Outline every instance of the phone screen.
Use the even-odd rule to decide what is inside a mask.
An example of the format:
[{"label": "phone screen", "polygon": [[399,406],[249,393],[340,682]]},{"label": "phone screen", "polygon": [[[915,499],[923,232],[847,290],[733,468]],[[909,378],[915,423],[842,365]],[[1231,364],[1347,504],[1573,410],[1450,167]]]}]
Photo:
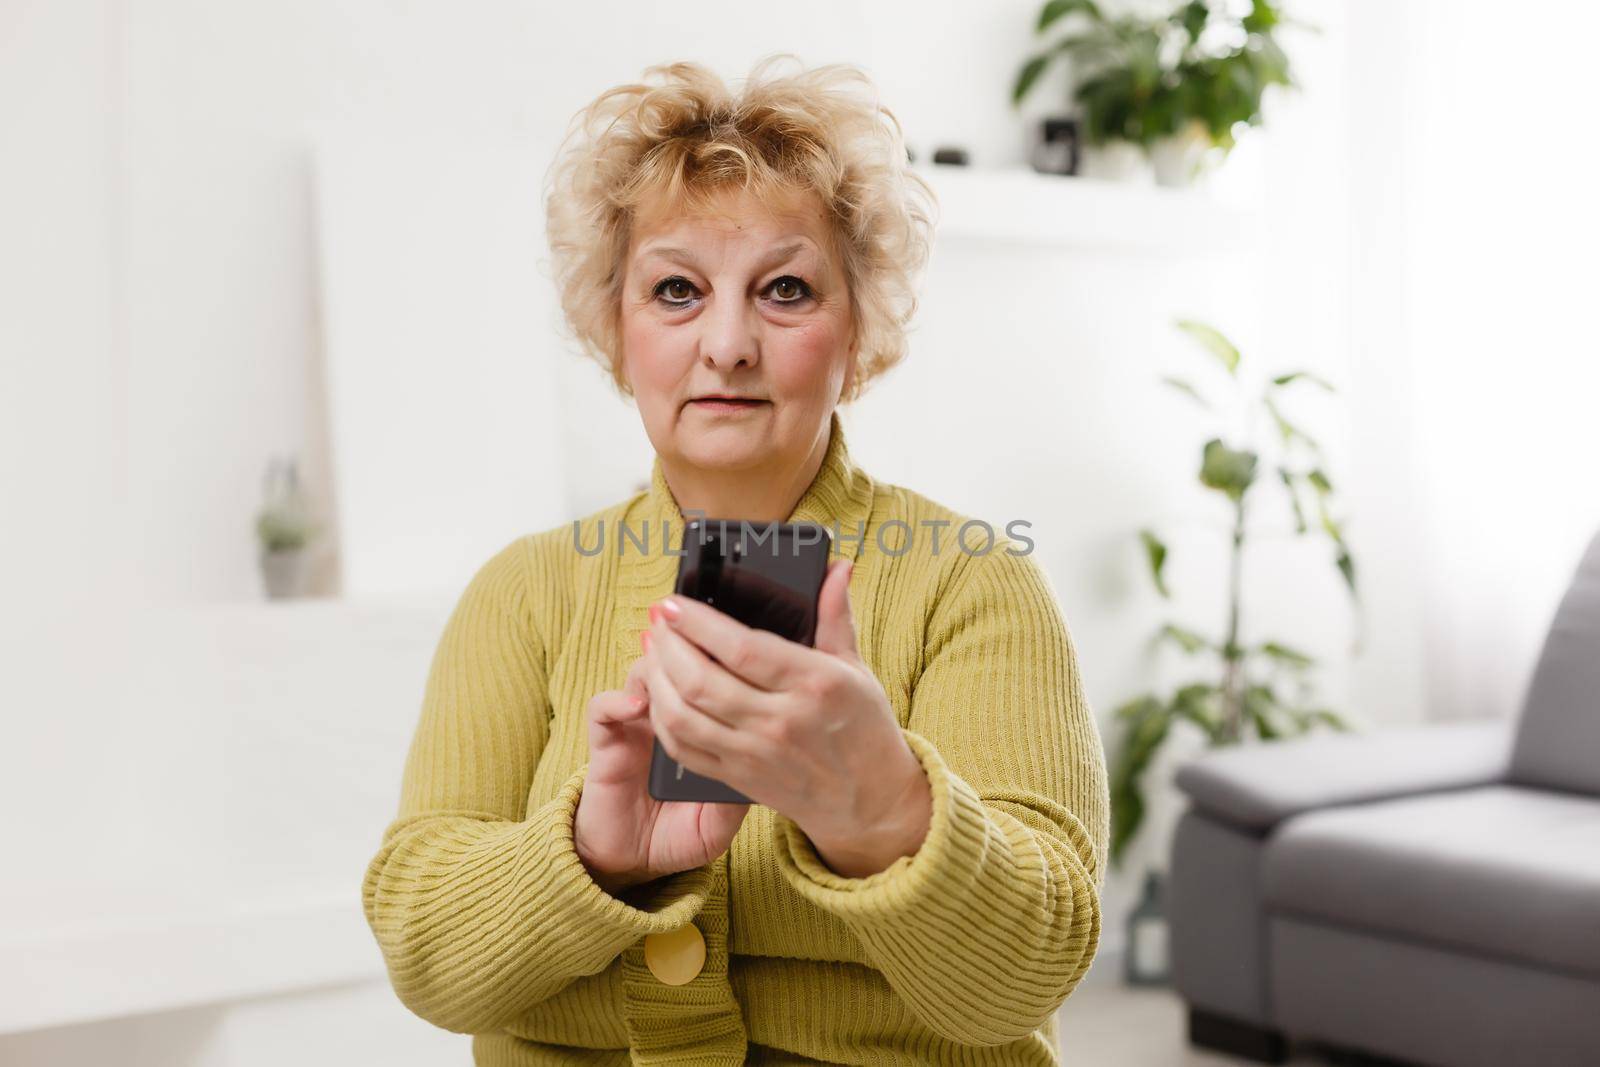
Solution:
[{"label": "phone screen", "polygon": [[814,640],[817,596],[825,569],[830,540],[826,528],[812,524],[754,524],[743,529],[734,522],[721,529],[694,523],[686,532],[686,538],[700,547],[682,557],[677,592],[709,604],[748,626],[767,630],[808,646]]}]

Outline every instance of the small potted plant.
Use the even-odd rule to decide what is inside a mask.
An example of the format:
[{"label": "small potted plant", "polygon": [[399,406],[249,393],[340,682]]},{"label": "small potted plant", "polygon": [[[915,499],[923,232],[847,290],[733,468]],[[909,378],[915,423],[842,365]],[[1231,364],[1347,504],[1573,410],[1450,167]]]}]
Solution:
[{"label": "small potted plant", "polygon": [[1215,0],[1190,0],[1158,18],[1137,14],[1106,15],[1094,0],[1048,0],[1034,27],[1039,36],[1064,27],[1069,32],[1023,63],[1013,86],[1012,99],[1016,107],[1057,57],[1068,61],[1073,79],[1073,101],[1081,117],[1085,148],[1085,174],[1122,178],[1147,159],[1159,185],[1186,185],[1197,175],[1207,157],[1225,157],[1243,126],[1260,125],[1262,98],[1269,85],[1293,86],[1288,60],[1274,34],[1286,22],[1274,0],[1251,0],[1249,11],[1240,15]]},{"label": "small potted plant", "polygon": [[265,589],[269,599],[283,599],[298,596],[304,588],[308,561],[307,547],[320,527],[312,518],[300,484],[296,461],[291,456],[281,459],[274,457],[269,462],[264,481],[264,503],[256,518],[255,527],[260,550],[259,561]]}]

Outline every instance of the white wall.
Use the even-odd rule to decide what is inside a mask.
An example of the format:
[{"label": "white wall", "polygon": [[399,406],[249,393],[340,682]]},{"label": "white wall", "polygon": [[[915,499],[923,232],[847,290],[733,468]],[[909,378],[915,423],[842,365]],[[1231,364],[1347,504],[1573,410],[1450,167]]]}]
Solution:
[{"label": "white wall", "polygon": [[[94,710],[111,706],[128,666],[121,638],[127,576],[124,455],[125,423],[119,214],[114,194],[121,161],[121,136],[109,102],[118,86],[117,23],[112,5],[31,3],[0,8],[0,278],[0,346],[5,386],[0,388],[0,570],[8,602],[0,617],[7,703],[5,744],[0,744],[0,797],[7,812],[6,837],[32,871],[72,880],[91,877],[104,860],[61,831],[70,811],[80,832],[96,827],[114,841],[120,836],[116,809],[97,825],[92,798],[60,800],[61,821],[16,817],[59,795],[58,782],[44,771],[71,765],[92,788],[121,793],[133,774],[117,757],[118,725],[101,720]],[[108,732],[101,743],[81,745],[86,717]],[[18,881],[9,864],[0,884]]]}]

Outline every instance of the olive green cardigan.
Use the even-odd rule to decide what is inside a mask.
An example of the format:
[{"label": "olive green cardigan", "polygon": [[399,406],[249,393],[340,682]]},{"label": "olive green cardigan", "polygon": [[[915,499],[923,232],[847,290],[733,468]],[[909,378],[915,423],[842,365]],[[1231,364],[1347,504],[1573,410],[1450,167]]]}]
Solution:
[{"label": "olive green cardigan", "polygon": [[[729,850],[712,863],[611,896],[593,881],[573,850],[573,818],[587,768],[586,704],[595,692],[620,687],[638,650],[650,603],[672,591],[678,557],[660,548],[664,528],[678,546],[684,519],[656,462],[650,489],[571,525],[517,538],[480,567],[449,618],[433,659],[393,821],[364,873],[363,905],[397,995],[414,1013],[442,1028],[469,1034],[478,1065],[828,1063],[1057,1064],[1056,1010],[1086,972],[1098,944],[1108,807],[1104,759],[1071,640],[1049,582],[1023,544],[968,529],[963,551],[953,541],[966,518],[901,487],[876,482],[851,462],[837,413],[824,463],[790,518],[836,527],[835,551],[856,559],[850,589],[862,657],[879,680],[932,785],[932,824],[918,852],[865,879],[832,874],[793,821],[754,804]],[[692,921],[705,938],[702,973],[682,986],[663,985],[643,962],[643,938]],[[636,536],[618,541],[620,521]]]}]

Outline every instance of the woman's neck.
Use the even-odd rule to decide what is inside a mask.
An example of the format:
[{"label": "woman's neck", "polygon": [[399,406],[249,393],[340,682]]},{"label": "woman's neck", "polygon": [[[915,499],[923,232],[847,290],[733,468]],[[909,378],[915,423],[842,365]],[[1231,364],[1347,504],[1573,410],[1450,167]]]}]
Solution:
[{"label": "woman's neck", "polygon": [[824,432],[800,466],[775,462],[773,466],[741,470],[718,470],[681,465],[661,458],[662,473],[680,510],[688,517],[743,519],[753,522],[784,522],[790,516],[819,472],[829,446],[829,436]]}]

